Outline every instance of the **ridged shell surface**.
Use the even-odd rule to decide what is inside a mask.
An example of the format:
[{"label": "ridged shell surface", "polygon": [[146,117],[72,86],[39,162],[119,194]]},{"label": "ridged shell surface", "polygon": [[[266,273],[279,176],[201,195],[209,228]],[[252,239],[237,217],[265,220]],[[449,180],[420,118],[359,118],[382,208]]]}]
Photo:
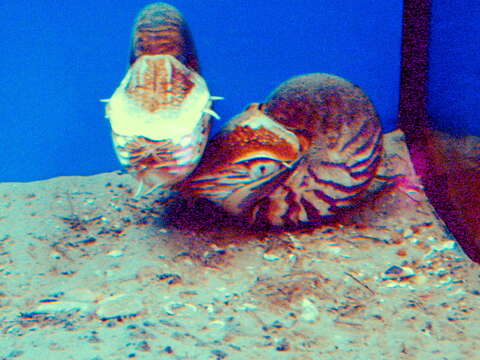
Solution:
[{"label": "ridged shell surface", "polygon": [[167,55],[171,55],[186,66],[200,74],[200,68],[191,34],[187,24],[182,15],[175,7],[165,3],[160,2],[148,5],[137,16],[133,30],[131,43],[130,64],[132,64],[140,57],[144,55],[154,55],[158,54]]}]

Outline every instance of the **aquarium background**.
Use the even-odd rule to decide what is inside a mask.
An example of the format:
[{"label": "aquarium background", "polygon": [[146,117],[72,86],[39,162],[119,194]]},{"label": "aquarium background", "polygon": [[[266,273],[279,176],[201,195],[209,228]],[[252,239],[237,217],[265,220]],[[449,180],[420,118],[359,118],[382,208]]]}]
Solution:
[{"label": "aquarium background", "polygon": [[[2,80],[0,91],[0,117],[2,124],[0,135],[0,181],[30,181],[64,175],[88,175],[120,169],[111,145],[108,120],[104,118],[104,104],[98,100],[110,97],[127,71],[131,29],[136,13],[150,1],[124,1],[86,0],[78,1],[0,1],[1,39],[0,76]],[[312,72],[327,72],[342,76],[361,86],[375,103],[387,131],[394,129],[398,108],[402,4],[401,0],[379,1],[360,1],[356,0],[328,1],[309,0],[299,1],[195,1],[179,0],[169,2],[182,12],[190,25],[204,76],[212,93],[226,98],[214,106],[224,122],[243,109],[248,103],[262,100],[281,82],[295,75]],[[222,123],[216,122],[214,132]]]},{"label": "aquarium background", "polygon": [[453,1],[445,0],[432,0],[431,31],[428,82],[428,115],[435,128],[457,136],[472,135],[480,136],[480,81],[480,1],[476,0]]}]

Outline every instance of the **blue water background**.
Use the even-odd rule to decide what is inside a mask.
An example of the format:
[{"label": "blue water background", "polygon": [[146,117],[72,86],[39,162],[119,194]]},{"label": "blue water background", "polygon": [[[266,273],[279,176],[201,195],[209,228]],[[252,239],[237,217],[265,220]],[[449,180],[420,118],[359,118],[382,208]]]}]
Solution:
[{"label": "blue water background", "polygon": [[[136,14],[148,1],[107,1],[103,0],[63,1],[48,1],[0,0],[0,42],[2,53],[0,60],[0,117],[2,126],[0,132],[0,181],[30,181],[64,175],[88,175],[120,169],[111,145],[109,125],[104,116],[104,104],[98,100],[110,97],[127,70],[131,28]],[[224,96],[226,100],[216,103],[216,110],[225,121],[243,109],[250,102],[261,101],[281,82],[295,75],[312,72],[327,72],[342,76],[361,86],[372,99],[380,114],[386,131],[394,129],[398,108],[402,4],[401,0],[375,1],[341,0],[337,1],[304,0],[300,1],[206,1],[179,0],[170,2],[184,14],[192,31],[203,73],[213,95]],[[220,122],[215,124],[215,132],[220,127]]]},{"label": "blue water background", "polygon": [[434,0],[432,6],[430,55],[429,60],[428,109],[429,117],[436,128],[457,135],[466,135],[473,134],[480,137],[480,1],[474,0],[451,1],[447,0]]}]

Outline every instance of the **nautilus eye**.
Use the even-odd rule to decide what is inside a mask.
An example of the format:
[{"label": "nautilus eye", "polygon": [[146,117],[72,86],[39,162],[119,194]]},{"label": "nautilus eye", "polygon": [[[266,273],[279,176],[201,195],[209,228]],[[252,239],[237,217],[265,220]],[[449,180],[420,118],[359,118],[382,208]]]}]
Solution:
[{"label": "nautilus eye", "polygon": [[246,165],[249,171],[249,175],[252,181],[256,181],[267,177],[278,172],[282,167],[281,163],[266,159],[257,159],[259,160],[254,160],[250,163]]},{"label": "nautilus eye", "polygon": [[140,184],[137,194],[149,193],[159,187],[167,189],[187,177],[199,163],[209,135],[211,116],[218,117],[211,108],[212,101],[219,97],[211,97],[206,83],[199,73],[199,67],[192,39],[186,23],[177,9],[165,3],[154,3],[144,8],[137,17],[133,30],[130,67],[126,75],[110,99],[106,100],[106,117],[110,120],[114,148],[120,163],[124,166],[139,180]]}]

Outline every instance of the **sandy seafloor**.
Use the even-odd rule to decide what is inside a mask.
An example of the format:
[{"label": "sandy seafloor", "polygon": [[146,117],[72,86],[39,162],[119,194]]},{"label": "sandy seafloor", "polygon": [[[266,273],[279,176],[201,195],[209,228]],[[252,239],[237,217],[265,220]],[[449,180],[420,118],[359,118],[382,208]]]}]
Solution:
[{"label": "sandy seafloor", "polygon": [[77,360],[140,359],[480,359],[480,267],[465,257],[433,211],[417,183],[401,135],[397,132],[386,136],[386,163],[393,173],[399,170],[406,175],[399,185],[387,189],[336,222],[313,229],[256,234],[239,228],[217,225],[206,211],[190,218],[178,209],[184,227],[166,221],[163,208],[153,198],[131,199],[136,185],[129,175],[107,173],[89,177],[64,177],[28,183],[0,183],[0,359],[73,359]]}]

